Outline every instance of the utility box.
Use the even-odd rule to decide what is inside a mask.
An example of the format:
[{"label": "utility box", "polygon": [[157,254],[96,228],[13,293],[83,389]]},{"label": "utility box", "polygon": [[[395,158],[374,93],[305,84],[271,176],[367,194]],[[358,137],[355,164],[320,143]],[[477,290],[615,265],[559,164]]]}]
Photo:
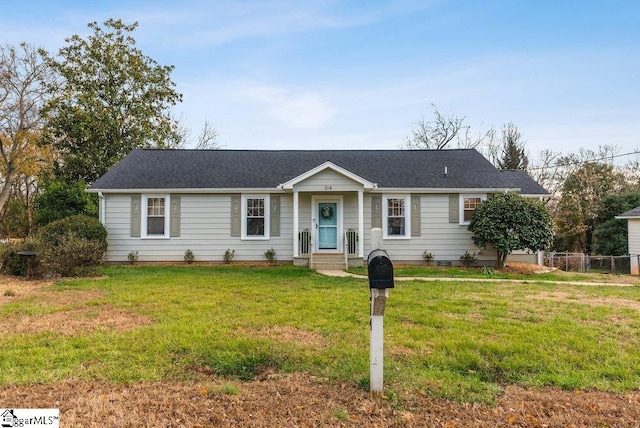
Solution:
[{"label": "utility box", "polygon": [[387,253],[383,250],[378,249],[371,252],[368,257],[368,274],[369,284],[371,289],[383,289],[394,288],[394,284],[393,265]]}]

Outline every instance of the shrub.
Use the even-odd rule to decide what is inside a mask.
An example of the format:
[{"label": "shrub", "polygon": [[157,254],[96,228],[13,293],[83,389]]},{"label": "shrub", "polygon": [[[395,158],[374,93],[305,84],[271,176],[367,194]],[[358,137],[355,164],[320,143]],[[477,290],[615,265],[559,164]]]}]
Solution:
[{"label": "shrub", "polygon": [[276,258],[276,251],[272,248],[271,248],[264,253],[265,258],[271,263],[275,263],[277,259]]},{"label": "shrub", "polygon": [[91,241],[98,242],[103,253],[107,250],[107,232],[105,228],[99,220],[95,218],[82,215],[74,215],[48,224],[42,229],[41,238],[45,243],[55,246],[57,246],[62,238],[71,234],[81,239],[85,239]]},{"label": "shrub", "polygon": [[91,240],[80,237],[70,232],[67,236],[57,237],[57,245],[53,245],[49,243],[44,243],[38,256],[41,268],[47,275],[60,276],[89,276],[96,274],[96,268],[101,262],[104,255],[104,247],[102,242],[95,240]]},{"label": "shrub", "polygon": [[235,254],[235,250],[232,250],[228,249],[225,251],[224,258],[225,263],[231,263],[232,260]]},{"label": "shrub", "polygon": [[189,264],[193,263],[193,262],[195,259],[194,253],[189,249],[187,249],[184,254],[184,261],[188,263]]},{"label": "shrub", "polygon": [[[35,238],[28,238],[23,241],[19,242],[0,245],[0,254],[1,270],[7,274],[19,276],[26,275],[28,262],[27,258],[18,254],[18,252],[25,251],[34,251],[39,254],[41,245],[39,240]],[[33,272],[37,272],[39,261],[37,256],[30,261]]]},{"label": "shrub", "polygon": [[42,230],[40,236],[41,245],[38,257],[43,271],[46,275],[63,276],[83,276],[95,274],[95,267],[100,264],[107,248],[107,232],[103,225],[95,218],[82,215],[75,215],[47,224]]},{"label": "shrub", "polygon": [[470,267],[478,261],[477,257],[475,257],[476,253],[471,254],[467,251],[464,252],[466,253],[462,256],[460,258],[461,263],[466,267]]},{"label": "shrub", "polygon": [[492,268],[487,266],[483,266],[481,269],[481,273],[484,275],[486,275],[490,276],[495,275],[495,270]]},{"label": "shrub", "polygon": [[6,205],[4,214],[0,219],[0,236],[11,238],[24,238],[28,236],[30,230],[29,217],[27,209],[22,201],[18,199],[11,199]]},{"label": "shrub", "polygon": [[431,265],[434,259],[434,255],[426,250],[425,250],[422,255],[423,260],[425,261],[427,265]]},{"label": "shrub", "polygon": [[127,256],[128,262],[131,264],[133,264],[138,261],[138,251],[136,250],[134,251],[130,251]]}]

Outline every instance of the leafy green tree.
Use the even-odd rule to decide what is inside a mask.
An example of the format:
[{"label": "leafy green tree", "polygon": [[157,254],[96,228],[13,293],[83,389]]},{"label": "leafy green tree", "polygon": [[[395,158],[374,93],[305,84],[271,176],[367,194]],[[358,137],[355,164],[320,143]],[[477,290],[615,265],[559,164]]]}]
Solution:
[{"label": "leafy green tree", "polygon": [[78,34],[66,39],[67,45],[58,52],[59,60],[40,50],[47,64],[61,76],[60,88],[54,84],[48,87],[57,94],[45,107],[43,111],[46,116],[45,141],[52,144],[62,157],[57,174],[71,183],[81,179],[90,184],[135,148],[157,147],[161,148],[174,146],[179,139],[176,121],[171,118],[168,110],[180,101],[182,96],[175,89],[175,83],[169,78],[174,66],[162,66],[136,48],[134,39],[131,34],[139,24],[126,25],[120,20],[110,19],[104,22],[104,28],[93,22],[87,25],[94,33],[83,40]]},{"label": "leafy green tree", "polygon": [[94,195],[87,194],[84,182],[78,181],[70,184],[60,179],[49,179],[45,184],[43,193],[36,198],[35,202],[37,211],[35,221],[38,225],[45,225],[58,220],[71,216],[81,214],[93,217],[97,217],[98,207]]},{"label": "leafy green tree", "polygon": [[521,135],[518,128],[511,122],[503,126],[502,133],[502,157],[497,162],[498,168],[502,170],[526,170],[529,163],[525,148],[525,141],[522,140]]},{"label": "leafy green tree", "polygon": [[591,254],[593,242],[593,232],[597,222],[599,204],[607,196],[622,191],[625,186],[625,180],[623,175],[615,169],[613,165],[600,162],[585,162],[582,166],[572,172],[563,183],[560,194],[561,198],[559,202],[555,220],[558,227],[557,232],[559,236],[557,242],[564,242],[565,248],[557,248],[558,250],[577,251]]},{"label": "leafy green tree", "polygon": [[628,227],[627,220],[616,219],[615,216],[619,215],[640,205],[640,191],[632,191],[619,194],[613,194],[606,197],[601,200],[597,209],[596,225],[594,229],[595,253],[601,255],[619,255],[628,254]]},{"label": "leafy green tree", "polygon": [[496,268],[503,268],[508,255],[515,250],[529,250],[534,251],[546,249],[550,244],[553,234],[553,230],[551,217],[541,201],[525,198],[515,192],[495,194],[475,211],[468,228],[473,234],[472,238],[476,246],[483,248],[490,245],[497,250]]}]

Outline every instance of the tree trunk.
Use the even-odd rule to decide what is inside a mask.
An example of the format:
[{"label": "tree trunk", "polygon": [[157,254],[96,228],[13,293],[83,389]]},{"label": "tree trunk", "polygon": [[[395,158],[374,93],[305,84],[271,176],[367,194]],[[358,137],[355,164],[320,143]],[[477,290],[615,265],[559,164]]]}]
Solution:
[{"label": "tree trunk", "polygon": [[495,266],[496,269],[499,269],[504,268],[508,253],[503,251],[497,251],[497,258]]},{"label": "tree trunk", "polygon": [[13,171],[7,171],[4,184],[0,192],[0,213],[2,213],[9,199],[11,193],[11,189],[13,178]]}]

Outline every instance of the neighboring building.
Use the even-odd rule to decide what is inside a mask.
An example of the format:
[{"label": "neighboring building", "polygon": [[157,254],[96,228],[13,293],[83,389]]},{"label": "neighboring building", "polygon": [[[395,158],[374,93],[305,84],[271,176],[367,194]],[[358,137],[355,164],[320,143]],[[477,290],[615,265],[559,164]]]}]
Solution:
[{"label": "neighboring building", "polygon": [[[138,251],[139,261],[181,261],[187,248],[192,250],[197,261],[222,261],[226,249],[235,250],[235,261],[265,260],[264,251],[274,249],[278,260],[313,267],[329,267],[326,265],[362,264],[370,249],[370,229],[382,227],[385,248],[395,262],[420,263],[425,250],[433,254],[435,262],[458,263],[461,255],[477,251],[467,226],[473,212],[492,192],[517,191],[529,197],[547,197],[548,193],[523,171],[499,171],[475,149],[455,150],[308,150],[267,151],[263,150],[135,150],[94,183],[89,191],[100,194],[100,217],[109,232],[107,259],[114,262],[125,262],[130,251]],[[477,255],[481,262],[493,264],[496,251],[484,250]],[[538,254],[519,254],[509,258],[536,263]]]},{"label": "neighboring building", "polygon": [[640,275],[639,259],[640,257],[640,207],[637,207],[615,217],[617,219],[623,219],[627,220],[628,226],[628,252],[630,256],[630,273],[633,275]]}]

